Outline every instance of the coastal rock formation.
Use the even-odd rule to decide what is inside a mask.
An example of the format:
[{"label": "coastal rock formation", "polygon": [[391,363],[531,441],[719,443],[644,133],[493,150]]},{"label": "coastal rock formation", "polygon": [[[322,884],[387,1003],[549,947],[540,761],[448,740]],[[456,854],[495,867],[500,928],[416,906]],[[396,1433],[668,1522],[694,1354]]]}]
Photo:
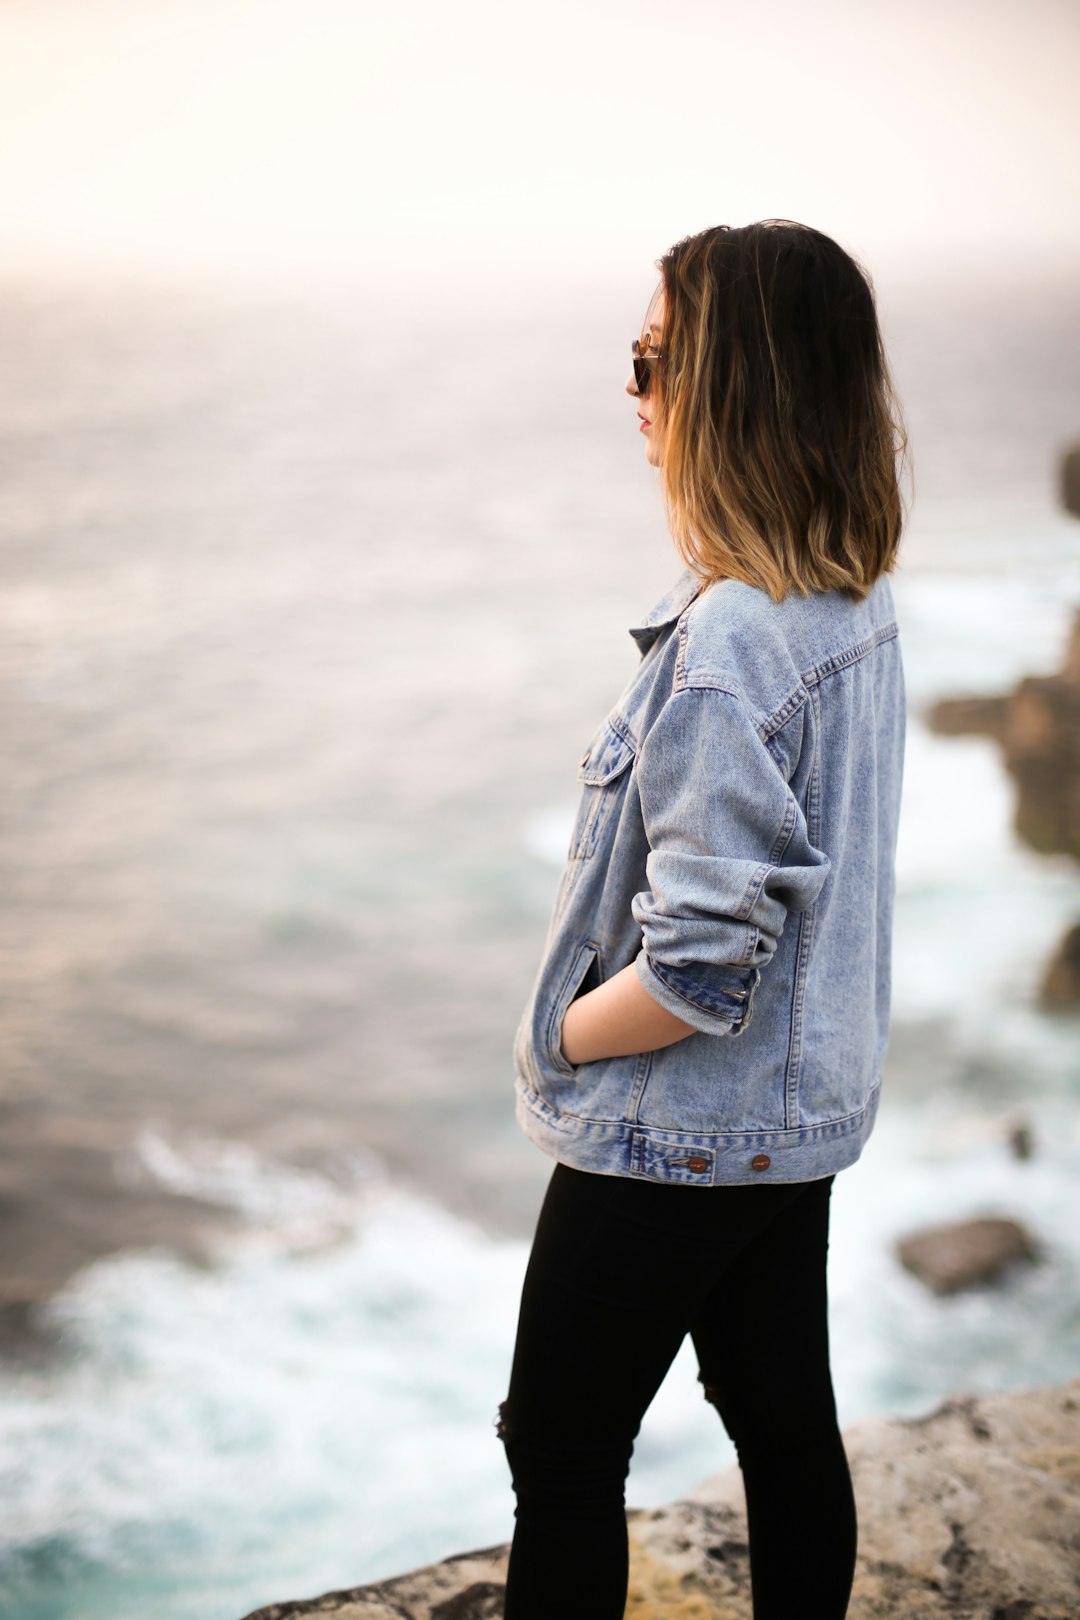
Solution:
[{"label": "coastal rock formation", "polygon": [[975,733],[993,736],[1001,746],[1005,764],[1018,786],[1015,824],[1019,837],[1041,853],[1066,853],[1080,859],[1080,614],[1076,615],[1062,671],[1054,675],[1026,677],[1006,696],[943,699],[931,707],[927,718],[931,729],[943,735]]},{"label": "coastal rock formation", "polygon": [[[995,737],[1002,749],[1005,763],[1018,787],[1014,826],[1019,836],[1040,853],[1066,853],[1080,860],[1080,613],[1076,615],[1062,670],[1054,676],[1024,678],[1011,694],[943,699],[931,707],[927,717],[930,728],[942,735],[980,734]],[[1068,932],[1046,970],[1039,1000],[1044,1007],[1055,1012],[1080,1012],[1080,940],[1076,927]],[[1061,459],[1061,498],[1066,511],[1080,518],[1080,443],[1067,449]]]},{"label": "coastal rock formation", "polygon": [[1000,741],[1005,728],[1008,697],[998,696],[976,696],[941,699],[934,704],[929,712],[929,727],[939,735],[955,736],[964,735],[986,735]]},{"label": "coastal rock formation", "polygon": [[[849,1620],[1067,1620],[1080,1612],[1080,1378],[1060,1388],[950,1400],[923,1420],[868,1420],[846,1434],[860,1519],[859,1558]],[[631,1573],[627,1620],[750,1620],[748,1556],[740,1474],[733,1468],[667,1508],[630,1513]],[[467,1554],[396,1579],[260,1608],[245,1620],[298,1620],[307,1616],[333,1616],[337,1620],[497,1620],[501,1617],[506,1548]]]},{"label": "coastal rock formation", "polygon": [[1048,1011],[1073,1011],[1080,1007],[1080,923],[1068,930],[1046,968],[1039,993],[1040,1004]]},{"label": "coastal rock formation", "polygon": [[1061,498],[1065,509],[1073,515],[1080,517],[1080,443],[1066,450],[1062,457],[1061,468]]},{"label": "coastal rock formation", "polygon": [[984,1217],[923,1229],[897,1243],[896,1251],[902,1265],[936,1294],[947,1295],[977,1284],[995,1281],[1012,1265],[1037,1259],[1036,1246],[1026,1230],[1016,1221],[995,1217]]}]

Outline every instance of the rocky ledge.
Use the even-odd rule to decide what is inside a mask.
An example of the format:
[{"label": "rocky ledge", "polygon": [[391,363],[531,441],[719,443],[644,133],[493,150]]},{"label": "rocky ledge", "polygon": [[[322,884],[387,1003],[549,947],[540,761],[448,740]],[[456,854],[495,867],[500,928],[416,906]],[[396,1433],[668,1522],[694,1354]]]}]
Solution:
[{"label": "rocky ledge", "polygon": [[[860,1520],[860,1553],[848,1620],[1075,1620],[1080,1613],[1080,1385],[1080,1378],[1060,1388],[951,1399],[928,1417],[912,1421],[868,1420],[846,1432]],[[732,1468],[667,1508],[630,1513],[631,1571],[628,1620],[750,1620],[747,1542],[740,1475]],[[502,1615],[506,1547],[464,1554],[396,1579],[260,1608],[245,1620],[296,1620],[303,1616],[334,1616],[338,1620],[497,1620]]]}]

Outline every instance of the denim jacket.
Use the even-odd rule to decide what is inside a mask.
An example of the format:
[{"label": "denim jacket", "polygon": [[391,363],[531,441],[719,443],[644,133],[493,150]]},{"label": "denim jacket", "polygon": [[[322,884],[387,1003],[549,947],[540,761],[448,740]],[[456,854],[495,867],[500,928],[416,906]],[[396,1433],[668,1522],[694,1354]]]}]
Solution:
[{"label": "denim jacket", "polygon": [[[517,1119],[527,1136],[555,1158],[583,1170],[698,1185],[813,1180],[856,1161],[874,1123],[888,1027],[894,868],[905,724],[903,675],[891,590],[883,576],[862,603],[838,592],[772,598],[736,580],[703,585],[689,569],[631,633],[642,652],[639,664],[579,760],[580,802],[536,980],[514,1041]],[[658,1050],[571,1065],[561,1053],[561,1024],[569,1003],[631,964],[654,1000],[694,1027],[692,1034]]]}]

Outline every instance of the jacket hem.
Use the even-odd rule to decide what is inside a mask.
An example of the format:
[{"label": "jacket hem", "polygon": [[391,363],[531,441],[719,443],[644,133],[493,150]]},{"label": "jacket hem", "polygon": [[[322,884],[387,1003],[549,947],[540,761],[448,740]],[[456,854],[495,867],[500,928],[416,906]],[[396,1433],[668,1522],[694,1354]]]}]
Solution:
[{"label": "jacket hem", "polygon": [[582,1171],[696,1185],[788,1183],[822,1179],[852,1165],[859,1158],[873,1127],[881,1089],[873,1087],[863,1108],[841,1119],[803,1127],[715,1133],[668,1130],[617,1121],[598,1121],[556,1112],[518,1075],[516,1082],[516,1119],[525,1136],[554,1159]]}]

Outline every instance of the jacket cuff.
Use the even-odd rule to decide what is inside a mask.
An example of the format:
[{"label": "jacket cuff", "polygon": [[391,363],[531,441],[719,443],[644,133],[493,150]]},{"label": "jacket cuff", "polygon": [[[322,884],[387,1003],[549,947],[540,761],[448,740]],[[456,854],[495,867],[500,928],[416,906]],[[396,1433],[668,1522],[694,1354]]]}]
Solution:
[{"label": "jacket cuff", "polygon": [[737,1036],[742,1033],[751,1021],[753,996],[761,977],[759,968],[699,963],[677,968],[658,962],[643,948],[635,959],[637,975],[643,987],[666,1010],[703,1033]]}]

